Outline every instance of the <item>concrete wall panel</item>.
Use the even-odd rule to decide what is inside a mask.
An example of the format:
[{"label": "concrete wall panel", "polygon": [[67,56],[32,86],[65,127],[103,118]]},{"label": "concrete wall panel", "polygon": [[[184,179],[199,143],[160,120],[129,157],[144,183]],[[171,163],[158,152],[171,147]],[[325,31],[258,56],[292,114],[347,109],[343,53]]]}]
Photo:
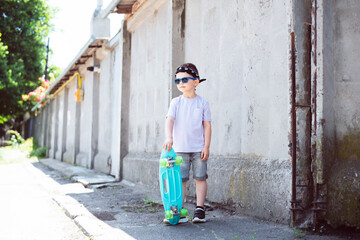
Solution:
[{"label": "concrete wall panel", "polygon": [[[112,91],[111,100],[112,123],[111,130],[112,133],[111,138],[111,157],[112,161],[111,172],[110,174],[114,176],[118,179],[120,178],[120,173],[121,139],[121,103],[122,95],[121,97],[122,89],[123,53],[123,39],[120,37],[118,41],[117,46],[112,50],[111,55],[111,63],[110,70]],[[118,35],[123,36],[122,30]]]},{"label": "concrete wall panel", "polygon": [[[328,188],[329,199],[327,216],[330,223],[334,226],[344,225],[352,227],[360,226],[360,221],[358,214],[360,207],[360,171],[360,112],[359,108],[360,100],[360,65],[358,60],[360,56],[358,49],[360,42],[360,22],[359,18],[360,6],[360,2],[356,1],[337,1],[334,1],[334,9],[328,13],[334,18],[334,37],[332,38],[334,42],[333,50],[334,62],[334,74],[335,80],[328,83],[334,85],[335,90],[335,94],[333,109],[333,113],[335,117],[335,148],[335,161],[330,166]],[[333,151],[334,147],[326,150]]]},{"label": "concrete wall panel", "polygon": [[63,117],[65,113],[64,111],[65,101],[65,89],[63,89],[57,94],[58,108],[57,116],[58,128],[58,133],[57,137],[58,147],[56,151],[55,158],[58,160],[62,161],[63,147],[63,139],[64,135],[63,132],[64,124]]},{"label": "concrete wall panel", "polygon": [[[226,204],[242,213],[283,222],[288,222],[289,211],[282,206],[289,206],[291,179],[290,163],[288,153],[288,105],[289,101],[288,70],[288,27],[287,2],[259,1],[251,2],[225,1],[187,1],[185,9],[185,62],[192,62],[197,65],[201,78],[207,78],[206,82],[200,84],[196,92],[209,101],[212,113],[213,132],[209,163],[209,191],[207,197],[209,201]],[[169,80],[166,75],[167,59],[164,51],[169,44],[167,36],[166,11],[167,7],[163,7],[133,32],[131,49],[130,114],[129,154],[124,159],[124,179],[156,188],[158,166],[156,154],[147,154],[146,152],[159,152],[163,140],[165,116],[169,103],[166,99],[167,84]],[[188,197],[195,197],[194,185],[192,181],[188,186]],[[134,173],[133,168],[146,166],[146,173]],[[175,69],[170,69],[172,77]]]},{"label": "concrete wall panel", "polygon": [[168,106],[169,66],[169,55],[168,51],[169,45],[169,32],[167,29],[167,6],[164,5],[142,25],[133,32],[131,40],[131,62],[130,85],[130,96],[129,117],[130,121],[129,132],[129,152],[160,152],[164,138],[164,121]]},{"label": "concrete wall panel", "polygon": [[113,93],[112,90],[113,86],[112,81],[113,76],[111,74],[111,65],[112,55],[108,50],[103,51],[104,57],[100,62],[100,66],[101,72],[100,71],[99,92],[98,127],[98,138],[97,153],[95,156],[94,165],[94,169],[109,174],[111,169],[111,157],[112,125],[112,97]]},{"label": "concrete wall panel", "polygon": [[67,106],[67,117],[66,138],[67,136],[66,145],[66,149],[64,154],[63,161],[72,164],[76,163],[75,162],[74,156],[75,146],[75,138],[76,130],[75,132],[76,120],[76,101],[75,96],[74,94],[77,87],[77,82],[75,78],[74,80],[69,83],[66,87],[68,91]]},{"label": "concrete wall panel", "polygon": [[56,116],[57,116],[57,109],[56,98],[51,100],[48,107],[51,107],[52,111],[51,110],[50,122],[51,120],[50,127],[51,125],[50,132],[50,137],[49,142],[50,140],[49,156],[47,157],[51,158],[55,158],[55,154],[57,147],[57,140],[56,142],[57,136],[57,128],[58,124]]},{"label": "concrete wall panel", "polygon": [[287,141],[274,141],[274,139],[287,139],[287,130],[288,118],[287,114],[288,98],[287,44],[288,26],[286,11],[287,7],[286,1],[275,2],[271,1],[263,1],[247,2],[229,1],[225,3],[217,1],[194,1],[186,3],[185,60],[197,64],[200,72],[200,76],[209,79],[198,87],[198,93],[209,101],[212,110],[214,135],[211,153],[225,155],[232,154],[251,155],[256,155],[267,158],[282,158],[287,157]]},{"label": "concrete wall panel", "polygon": [[112,83],[112,78],[110,70],[111,59],[112,55],[108,52],[105,58],[101,62],[100,66],[101,70],[100,76],[99,95],[100,104],[99,105],[99,133],[98,152],[110,152],[111,143],[112,127],[111,129],[112,123],[112,113],[111,109],[112,103],[112,94],[113,94],[111,90],[113,86]]},{"label": "concrete wall panel", "polygon": [[[84,78],[82,81],[82,87],[84,91],[84,101],[82,101],[80,107],[81,111],[80,120],[80,137],[79,152],[76,158],[76,162],[78,165],[90,168],[91,166],[89,155],[91,143],[91,131],[88,130],[91,129],[91,108],[93,107],[91,103],[92,101],[92,96],[93,76],[92,72],[86,70],[84,74]],[[89,65],[92,60],[88,60],[87,65]]]}]

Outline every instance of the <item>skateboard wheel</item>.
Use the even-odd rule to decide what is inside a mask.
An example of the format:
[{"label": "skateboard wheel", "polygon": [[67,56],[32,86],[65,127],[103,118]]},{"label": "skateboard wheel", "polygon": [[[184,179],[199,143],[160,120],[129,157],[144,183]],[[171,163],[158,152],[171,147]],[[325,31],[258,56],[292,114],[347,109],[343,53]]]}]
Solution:
[{"label": "skateboard wheel", "polygon": [[166,211],[165,212],[165,218],[168,219],[172,219],[173,217],[172,211],[170,210]]},{"label": "skateboard wheel", "polygon": [[160,167],[166,167],[167,163],[167,160],[163,158],[161,159],[160,160]]},{"label": "skateboard wheel", "polygon": [[176,165],[180,165],[183,164],[183,158],[180,156],[179,156],[175,158],[176,160]]},{"label": "skateboard wheel", "polygon": [[184,208],[180,210],[180,216],[182,217],[186,217],[188,214],[188,210]]}]

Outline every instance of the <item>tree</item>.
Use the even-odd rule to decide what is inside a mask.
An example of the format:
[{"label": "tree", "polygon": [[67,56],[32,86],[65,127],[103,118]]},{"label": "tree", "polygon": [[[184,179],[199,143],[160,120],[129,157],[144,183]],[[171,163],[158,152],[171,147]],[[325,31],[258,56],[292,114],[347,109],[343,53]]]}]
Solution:
[{"label": "tree", "polygon": [[[10,77],[7,68],[7,58],[6,58],[8,53],[6,45],[5,47],[1,41],[1,32],[0,35],[0,94],[2,89],[6,87],[5,86],[3,83],[9,82]],[[7,117],[8,116],[2,116],[2,114],[0,114],[0,124],[8,120]],[[0,99],[2,105],[2,99],[0,95]]]},{"label": "tree", "polygon": [[51,27],[49,21],[54,12],[47,4],[46,0],[2,0],[0,6],[0,103],[0,124],[3,124],[11,118],[13,118],[19,121],[24,112],[33,106],[30,102],[23,102],[21,96],[37,88],[41,83],[39,77],[43,75],[44,69],[44,62],[46,51],[45,41]]}]

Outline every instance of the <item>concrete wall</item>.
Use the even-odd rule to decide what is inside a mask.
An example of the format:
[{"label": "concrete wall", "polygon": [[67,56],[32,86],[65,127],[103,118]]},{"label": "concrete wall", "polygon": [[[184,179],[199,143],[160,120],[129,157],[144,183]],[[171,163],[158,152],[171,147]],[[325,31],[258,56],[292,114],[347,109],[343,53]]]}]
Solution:
[{"label": "concrete wall", "polygon": [[[162,5],[146,18],[138,28],[131,32],[131,48],[129,62],[130,60],[130,79],[128,87],[122,95],[129,94],[128,119],[125,121],[129,123],[121,127],[126,129],[127,139],[126,137],[128,154],[124,157],[122,173],[124,179],[151,187],[157,192],[159,188],[158,179],[158,160],[164,139],[164,123],[170,100],[173,74],[171,69],[172,63],[172,48],[171,44],[172,34],[170,29],[172,24],[172,16],[168,11],[172,8],[169,2]],[[142,169],[141,173],[133,169]]]},{"label": "concrete wall", "polygon": [[[213,131],[211,149],[213,156],[209,161],[210,171],[208,200],[221,203],[232,202],[237,206],[237,210],[244,213],[269,219],[279,219],[286,222],[288,214],[287,210],[280,206],[288,206],[290,195],[290,176],[287,141],[288,129],[288,107],[289,95],[288,76],[287,61],[288,57],[287,46],[288,30],[287,1],[257,1],[253,2],[241,1],[228,1],[224,2],[212,1],[193,1],[186,4],[185,44],[185,62],[194,62],[198,67],[201,77],[209,79],[198,87],[197,93],[208,100],[211,106]],[[284,179],[283,184],[279,184],[278,179]],[[221,194],[217,191],[222,188]]]},{"label": "concrete wall", "polygon": [[56,116],[57,110],[57,98],[49,103],[52,106],[48,106],[52,109],[50,117],[50,137],[48,143],[49,141],[49,157],[54,158],[55,158],[55,154],[57,149],[57,144],[55,136],[57,135],[57,133],[58,127],[57,129],[58,124]]},{"label": "concrete wall", "polygon": [[[91,166],[90,152],[91,148],[91,126],[92,120],[91,122],[92,100],[92,95],[93,73],[85,71],[82,75],[84,78],[82,81],[82,88],[84,91],[84,100],[80,104],[81,111],[80,120],[80,135],[79,152],[76,158],[76,163],[81,166],[90,168]],[[87,61],[86,67],[92,63],[92,59]]]},{"label": "concrete wall", "polygon": [[288,81],[283,81],[288,78],[287,60],[288,56],[287,47],[288,29],[287,8],[286,1],[268,1],[264,4],[260,1],[250,2],[226,1],[226,3],[215,1],[191,1],[186,4],[185,61],[197,63],[201,77],[205,77],[209,80],[201,84],[198,89],[198,94],[208,99],[213,113],[213,120],[214,136],[212,142],[212,153],[219,155],[256,155],[262,158],[288,158],[288,153],[287,141],[274,141],[274,139],[287,139],[288,126]]},{"label": "concrete wall", "polygon": [[[51,115],[48,119],[51,133],[46,141],[48,146],[55,146],[50,148],[49,157],[50,157],[73,164],[77,164],[84,167],[90,168],[113,175],[117,178],[120,178],[120,148],[121,100],[122,82],[121,66],[119,72],[117,65],[122,62],[122,40],[120,37],[114,44],[112,48],[105,46],[97,51],[79,70],[80,74],[83,78],[81,87],[84,91],[84,100],[80,102],[76,102],[74,94],[79,84],[79,80],[77,76],[65,86],[41,111],[48,113],[43,116],[39,115],[36,124],[42,127],[38,127],[36,132],[41,140],[46,127],[41,123],[46,120],[45,115]],[[101,72],[96,72],[87,71],[86,68],[93,65],[100,66]],[[112,159],[117,159],[113,166]],[[55,108],[50,112],[50,106]]]},{"label": "concrete wall", "polygon": [[95,156],[94,163],[94,168],[102,172],[109,174],[111,169],[111,146],[112,134],[117,134],[112,132],[112,95],[114,94],[112,91],[113,87],[112,82],[112,77],[110,69],[112,56],[107,50],[102,50],[103,53],[96,55],[101,55],[99,60],[100,62],[100,68],[101,70],[99,82],[99,103],[98,116],[99,120],[98,125],[98,141],[97,152]]},{"label": "concrete wall", "polygon": [[[208,188],[207,200],[223,204],[240,212],[259,217],[284,222],[288,220],[288,210],[290,195],[291,174],[288,153],[288,110],[289,94],[287,61],[288,57],[287,45],[288,31],[287,1],[261,3],[230,1],[223,2],[213,1],[187,1],[185,8],[184,50],[185,62],[193,62],[198,66],[200,77],[209,79],[198,87],[197,93],[209,101],[211,107],[213,132],[210,152]],[[171,80],[167,76],[169,61],[166,52],[171,32],[180,26],[172,26],[171,17],[167,13],[171,8],[168,1],[132,33],[131,50],[131,68],[129,120],[129,153],[124,160],[124,178],[157,189],[158,153],[164,140],[164,124],[169,102],[166,94],[167,90],[175,95],[180,93],[170,90],[174,69],[170,70]],[[195,186],[191,182],[188,186],[189,197],[195,197]],[[132,170],[140,167],[144,170],[140,173]]]},{"label": "concrete wall", "polygon": [[65,133],[67,138],[65,144],[65,149],[66,149],[63,156],[63,161],[66,162],[70,164],[74,164],[75,162],[74,156],[75,150],[75,145],[76,127],[75,129],[77,119],[76,118],[76,105],[75,96],[74,94],[77,87],[77,81],[75,80],[71,82],[66,86],[66,91],[68,91],[67,105],[66,122],[67,124]]},{"label": "concrete wall", "polygon": [[111,56],[110,65],[110,69],[111,81],[110,83],[112,92],[111,99],[111,119],[112,123],[111,128],[112,135],[111,136],[111,148],[110,152],[111,156],[111,175],[112,175],[119,179],[120,175],[121,147],[121,121],[122,117],[121,114],[122,94],[121,96],[122,90],[123,54],[123,31],[120,31],[116,37],[115,35],[113,46],[112,44],[111,49],[110,58]]},{"label": "concrete wall", "polygon": [[[138,28],[131,35],[130,78],[128,92],[129,92],[128,125],[121,128],[127,128],[128,154],[125,156],[123,164],[123,178],[138,183],[151,187],[158,190],[158,159],[164,139],[164,122],[169,102],[170,81],[169,77],[170,67],[169,41],[170,35],[168,28],[169,23],[168,8],[166,3],[152,15]],[[134,169],[143,169],[141,172],[134,171]]]},{"label": "concrete wall", "polygon": [[132,33],[131,42],[131,51],[130,94],[129,117],[130,121],[129,128],[129,152],[148,152],[152,153],[160,151],[164,138],[164,121],[168,105],[169,65],[168,41],[169,37],[167,11],[167,6],[164,5],[153,15],[137,29]]},{"label": "concrete wall", "polygon": [[[42,128],[42,111],[38,111],[36,116],[32,116],[32,123],[30,127],[32,128],[33,138],[33,139],[37,141],[38,144],[41,144]],[[38,145],[41,146],[43,145]]]},{"label": "concrete wall", "polygon": [[58,109],[56,113],[55,113],[58,120],[57,119],[58,125],[58,135],[53,137],[57,138],[58,147],[55,154],[55,158],[60,160],[61,162],[63,159],[63,154],[65,151],[66,137],[65,132],[66,134],[67,118],[66,116],[67,112],[67,99],[68,93],[66,88],[62,89],[57,96],[59,102],[58,105]]},{"label": "concrete wall", "polygon": [[[360,207],[360,118],[360,111],[359,107],[360,101],[360,66],[358,61],[360,54],[357,50],[360,43],[360,22],[359,18],[360,6],[360,2],[356,1],[337,1],[334,1],[334,7],[328,10],[332,17],[333,41],[334,70],[333,81],[329,81],[329,85],[332,85],[334,89],[333,112],[335,120],[335,127],[333,130],[335,133],[335,157],[333,162],[329,163],[330,170],[329,175],[328,189],[329,193],[328,209],[329,209],[327,216],[330,223],[334,226],[345,225],[354,227],[360,225],[359,211]],[[334,151],[328,148],[328,151],[332,152]]]}]

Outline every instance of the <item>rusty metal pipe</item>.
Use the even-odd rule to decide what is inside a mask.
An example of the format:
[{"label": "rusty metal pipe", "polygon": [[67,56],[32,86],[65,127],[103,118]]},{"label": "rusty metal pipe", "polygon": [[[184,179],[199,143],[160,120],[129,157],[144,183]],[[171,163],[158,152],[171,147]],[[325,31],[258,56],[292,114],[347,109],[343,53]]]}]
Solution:
[{"label": "rusty metal pipe", "polygon": [[296,65],[295,33],[291,32],[290,36],[291,40],[291,130],[292,144],[291,142],[292,150],[291,154],[292,162],[292,183],[291,204],[291,219],[292,223],[296,223],[297,198],[296,200],[296,71]]}]

